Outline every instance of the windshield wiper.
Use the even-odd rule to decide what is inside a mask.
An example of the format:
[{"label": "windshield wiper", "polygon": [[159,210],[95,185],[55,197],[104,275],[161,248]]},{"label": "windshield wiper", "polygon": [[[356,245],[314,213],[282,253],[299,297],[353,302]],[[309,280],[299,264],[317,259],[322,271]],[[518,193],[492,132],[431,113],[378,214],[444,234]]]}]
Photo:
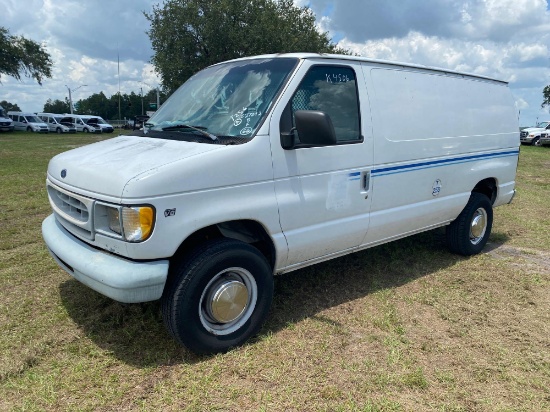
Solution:
[{"label": "windshield wiper", "polygon": [[200,126],[194,126],[183,124],[179,124],[175,125],[169,126],[162,128],[163,131],[167,131],[179,129],[189,129],[198,132],[214,141],[218,140],[216,136],[206,131],[206,127]]}]

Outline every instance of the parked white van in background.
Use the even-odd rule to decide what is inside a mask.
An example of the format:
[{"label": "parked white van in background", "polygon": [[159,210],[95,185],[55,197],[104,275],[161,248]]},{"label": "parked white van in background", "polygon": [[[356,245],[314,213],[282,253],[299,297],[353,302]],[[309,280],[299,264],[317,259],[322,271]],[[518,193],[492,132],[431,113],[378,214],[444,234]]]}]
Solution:
[{"label": "parked white van in background", "polygon": [[515,192],[515,178],[519,152],[519,129],[514,101],[506,82],[479,76],[402,63],[393,63],[350,56],[309,54],[277,54],[240,59],[216,64],[196,74],[177,90],[145,124],[145,130],[68,151],[53,158],[48,165],[47,189],[53,213],[42,224],[43,237],[53,257],[64,270],[93,289],[120,302],[142,302],[160,299],[165,324],[176,340],[198,353],[222,352],[242,343],[257,332],[266,318],[273,297],[273,276],[444,225],[450,251],[467,256],[481,252],[490,235],[494,208],[511,202]]},{"label": "parked white van in background", "polygon": [[27,113],[14,111],[9,111],[8,115],[13,121],[14,126],[14,130],[26,131],[33,132],[48,133],[48,126],[39,118],[35,114],[31,113]]},{"label": "parked white van in background", "polygon": [[13,131],[14,127],[12,119],[10,118],[5,110],[1,105],[0,107],[0,131]]},{"label": "parked white van in background", "polygon": [[37,113],[37,116],[44,121],[47,125],[50,132],[54,132],[59,134],[66,133],[76,133],[76,127],[72,122],[71,118],[64,115],[59,114],[47,113]]},{"label": "parked white van in background", "polygon": [[107,123],[104,119],[99,116],[84,115],[80,115],[80,118],[86,123],[90,125],[99,126],[101,129],[102,133],[112,133],[114,130],[113,126]]},{"label": "parked white van in background", "polygon": [[100,126],[96,124],[88,124],[82,119],[80,115],[71,114],[65,114],[64,116],[70,119],[78,132],[91,133],[102,133],[102,130]]}]

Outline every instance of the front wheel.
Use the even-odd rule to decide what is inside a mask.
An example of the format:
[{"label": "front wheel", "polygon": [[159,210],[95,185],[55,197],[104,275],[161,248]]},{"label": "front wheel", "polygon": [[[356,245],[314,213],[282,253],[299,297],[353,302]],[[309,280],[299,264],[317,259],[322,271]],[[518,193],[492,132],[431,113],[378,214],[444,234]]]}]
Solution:
[{"label": "front wheel", "polygon": [[540,139],[541,138],[537,137],[535,138],[534,138],[531,144],[534,146],[539,146],[541,145],[540,140]]},{"label": "front wheel", "polygon": [[447,228],[446,234],[448,247],[452,252],[467,256],[477,254],[481,252],[487,242],[491,232],[493,217],[493,212],[492,205],[488,197],[480,193],[472,193],[466,206],[460,214]]},{"label": "front wheel", "polygon": [[62,133],[62,129],[61,128],[57,128],[56,130],[57,134],[61,134]]},{"label": "front wheel", "polygon": [[267,316],[273,296],[273,278],[271,268],[263,255],[255,248],[243,242],[231,239],[217,239],[201,245],[186,257],[171,264],[170,275],[161,302],[163,318],[168,329],[177,340],[194,352],[202,354],[224,352],[233,347],[241,345],[249,338],[258,332]]},{"label": "front wheel", "polygon": [[88,129],[86,128],[84,128],[83,131],[84,133],[88,133]]}]

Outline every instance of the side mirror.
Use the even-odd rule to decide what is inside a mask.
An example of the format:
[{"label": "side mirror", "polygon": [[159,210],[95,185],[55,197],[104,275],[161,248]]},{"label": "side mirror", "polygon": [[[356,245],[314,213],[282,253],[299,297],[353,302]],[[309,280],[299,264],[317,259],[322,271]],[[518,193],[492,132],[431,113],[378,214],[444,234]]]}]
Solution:
[{"label": "side mirror", "polygon": [[333,145],[337,143],[334,127],[330,117],[327,113],[320,111],[306,111],[298,110],[294,115],[296,127],[299,137],[301,143],[308,146],[322,146]]}]

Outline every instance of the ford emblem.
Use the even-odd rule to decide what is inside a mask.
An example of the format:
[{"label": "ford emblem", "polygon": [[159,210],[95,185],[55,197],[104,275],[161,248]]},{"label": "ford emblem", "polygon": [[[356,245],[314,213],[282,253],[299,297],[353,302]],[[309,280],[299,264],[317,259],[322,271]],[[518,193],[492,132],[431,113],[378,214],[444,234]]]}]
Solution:
[{"label": "ford emblem", "polygon": [[64,168],[61,172],[61,178],[65,178],[67,174],[67,170],[65,169]]}]

